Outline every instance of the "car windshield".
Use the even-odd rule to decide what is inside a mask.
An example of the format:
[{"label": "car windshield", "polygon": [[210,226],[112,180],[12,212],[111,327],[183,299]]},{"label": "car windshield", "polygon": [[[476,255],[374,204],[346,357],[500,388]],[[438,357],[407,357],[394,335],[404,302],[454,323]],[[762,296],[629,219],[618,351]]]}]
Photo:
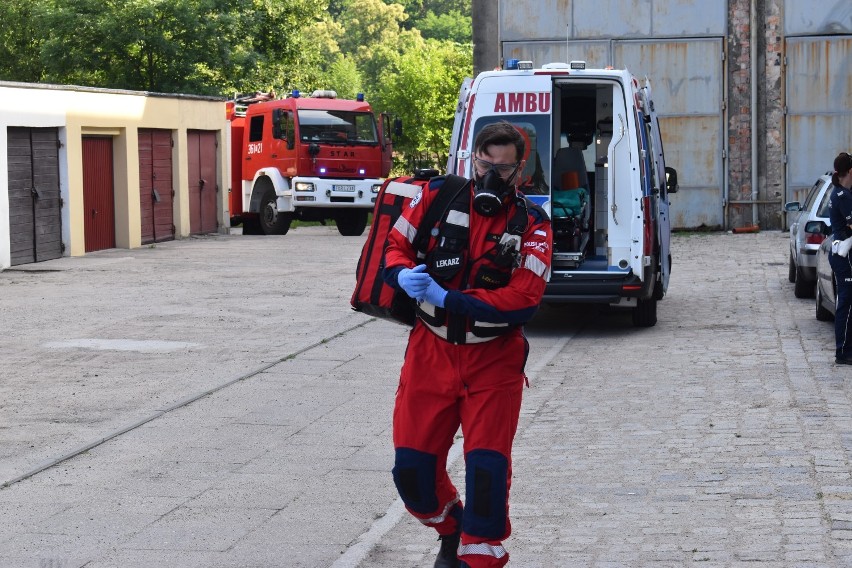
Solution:
[{"label": "car windshield", "polygon": [[335,144],[349,144],[378,143],[377,131],[374,116],[368,112],[337,111],[325,110],[301,109],[298,112],[300,139],[306,142],[312,141]]}]

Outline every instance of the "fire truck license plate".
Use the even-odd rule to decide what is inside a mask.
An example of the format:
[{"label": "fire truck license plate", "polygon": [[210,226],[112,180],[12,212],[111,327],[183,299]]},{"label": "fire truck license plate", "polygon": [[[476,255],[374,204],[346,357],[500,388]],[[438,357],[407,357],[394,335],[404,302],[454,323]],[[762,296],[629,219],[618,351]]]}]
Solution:
[{"label": "fire truck license plate", "polygon": [[355,185],[333,185],[332,187],[333,191],[350,192],[354,192],[355,190]]}]

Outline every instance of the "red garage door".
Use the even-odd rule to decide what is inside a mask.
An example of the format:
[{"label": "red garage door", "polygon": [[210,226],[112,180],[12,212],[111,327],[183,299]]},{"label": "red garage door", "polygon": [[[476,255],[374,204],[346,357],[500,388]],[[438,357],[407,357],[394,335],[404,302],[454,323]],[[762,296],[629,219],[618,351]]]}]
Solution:
[{"label": "red garage door", "polygon": [[141,212],[141,240],[143,244],[175,239],[175,228],[173,222],[172,151],[172,139],[170,130],[152,129],[139,129],[140,208]]},{"label": "red garage door", "polygon": [[217,178],[216,155],[217,145],[216,132],[191,130],[187,132],[188,144],[189,198],[190,206],[190,233],[197,234],[214,232],[218,231],[217,212],[217,195],[218,191]]},{"label": "red garage door", "polygon": [[83,184],[85,251],[88,252],[115,247],[115,224],[112,137],[83,137]]},{"label": "red garage door", "polygon": [[31,128],[9,127],[7,131],[7,153],[11,264],[15,265],[48,260],[60,257],[63,250],[61,239],[61,208],[58,159],[58,130],[54,128]]}]

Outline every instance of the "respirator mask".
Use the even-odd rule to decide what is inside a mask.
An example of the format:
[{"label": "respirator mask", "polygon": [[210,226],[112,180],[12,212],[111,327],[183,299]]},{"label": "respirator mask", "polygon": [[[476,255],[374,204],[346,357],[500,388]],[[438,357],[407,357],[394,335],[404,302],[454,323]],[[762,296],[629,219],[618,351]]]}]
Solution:
[{"label": "respirator mask", "polygon": [[[510,192],[520,164],[494,164],[474,157],[474,189],[473,208],[479,214],[486,217],[493,217],[501,209],[504,199]],[[487,168],[484,174],[479,173]]]}]

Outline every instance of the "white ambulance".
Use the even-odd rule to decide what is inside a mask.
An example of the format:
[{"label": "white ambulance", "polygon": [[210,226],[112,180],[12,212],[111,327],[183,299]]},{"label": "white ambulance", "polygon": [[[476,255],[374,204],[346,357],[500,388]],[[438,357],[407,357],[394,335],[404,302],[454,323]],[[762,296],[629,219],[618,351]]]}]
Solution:
[{"label": "white ambulance", "polygon": [[481,73],[475,80],[466,79],[461,88],[446,171],[471,178],[473,140],[485,125],[504,120],[516,125],[527,141],[526,163],[521,190],[548,212],[553,222],[554,242],[551,276],[543,299],[547,303],[602,303],[632,309],[634,326],[649,327],[657,322],[657,303],[666,294],[671,266],[669,205],[668,194],[677,191],[677,172],[665,165],[659,126],[647,79],[643,87],[627,70],[587,69],[584,62],[552,63],[534,70],[532,62],[509,60],[503,70]]}]

